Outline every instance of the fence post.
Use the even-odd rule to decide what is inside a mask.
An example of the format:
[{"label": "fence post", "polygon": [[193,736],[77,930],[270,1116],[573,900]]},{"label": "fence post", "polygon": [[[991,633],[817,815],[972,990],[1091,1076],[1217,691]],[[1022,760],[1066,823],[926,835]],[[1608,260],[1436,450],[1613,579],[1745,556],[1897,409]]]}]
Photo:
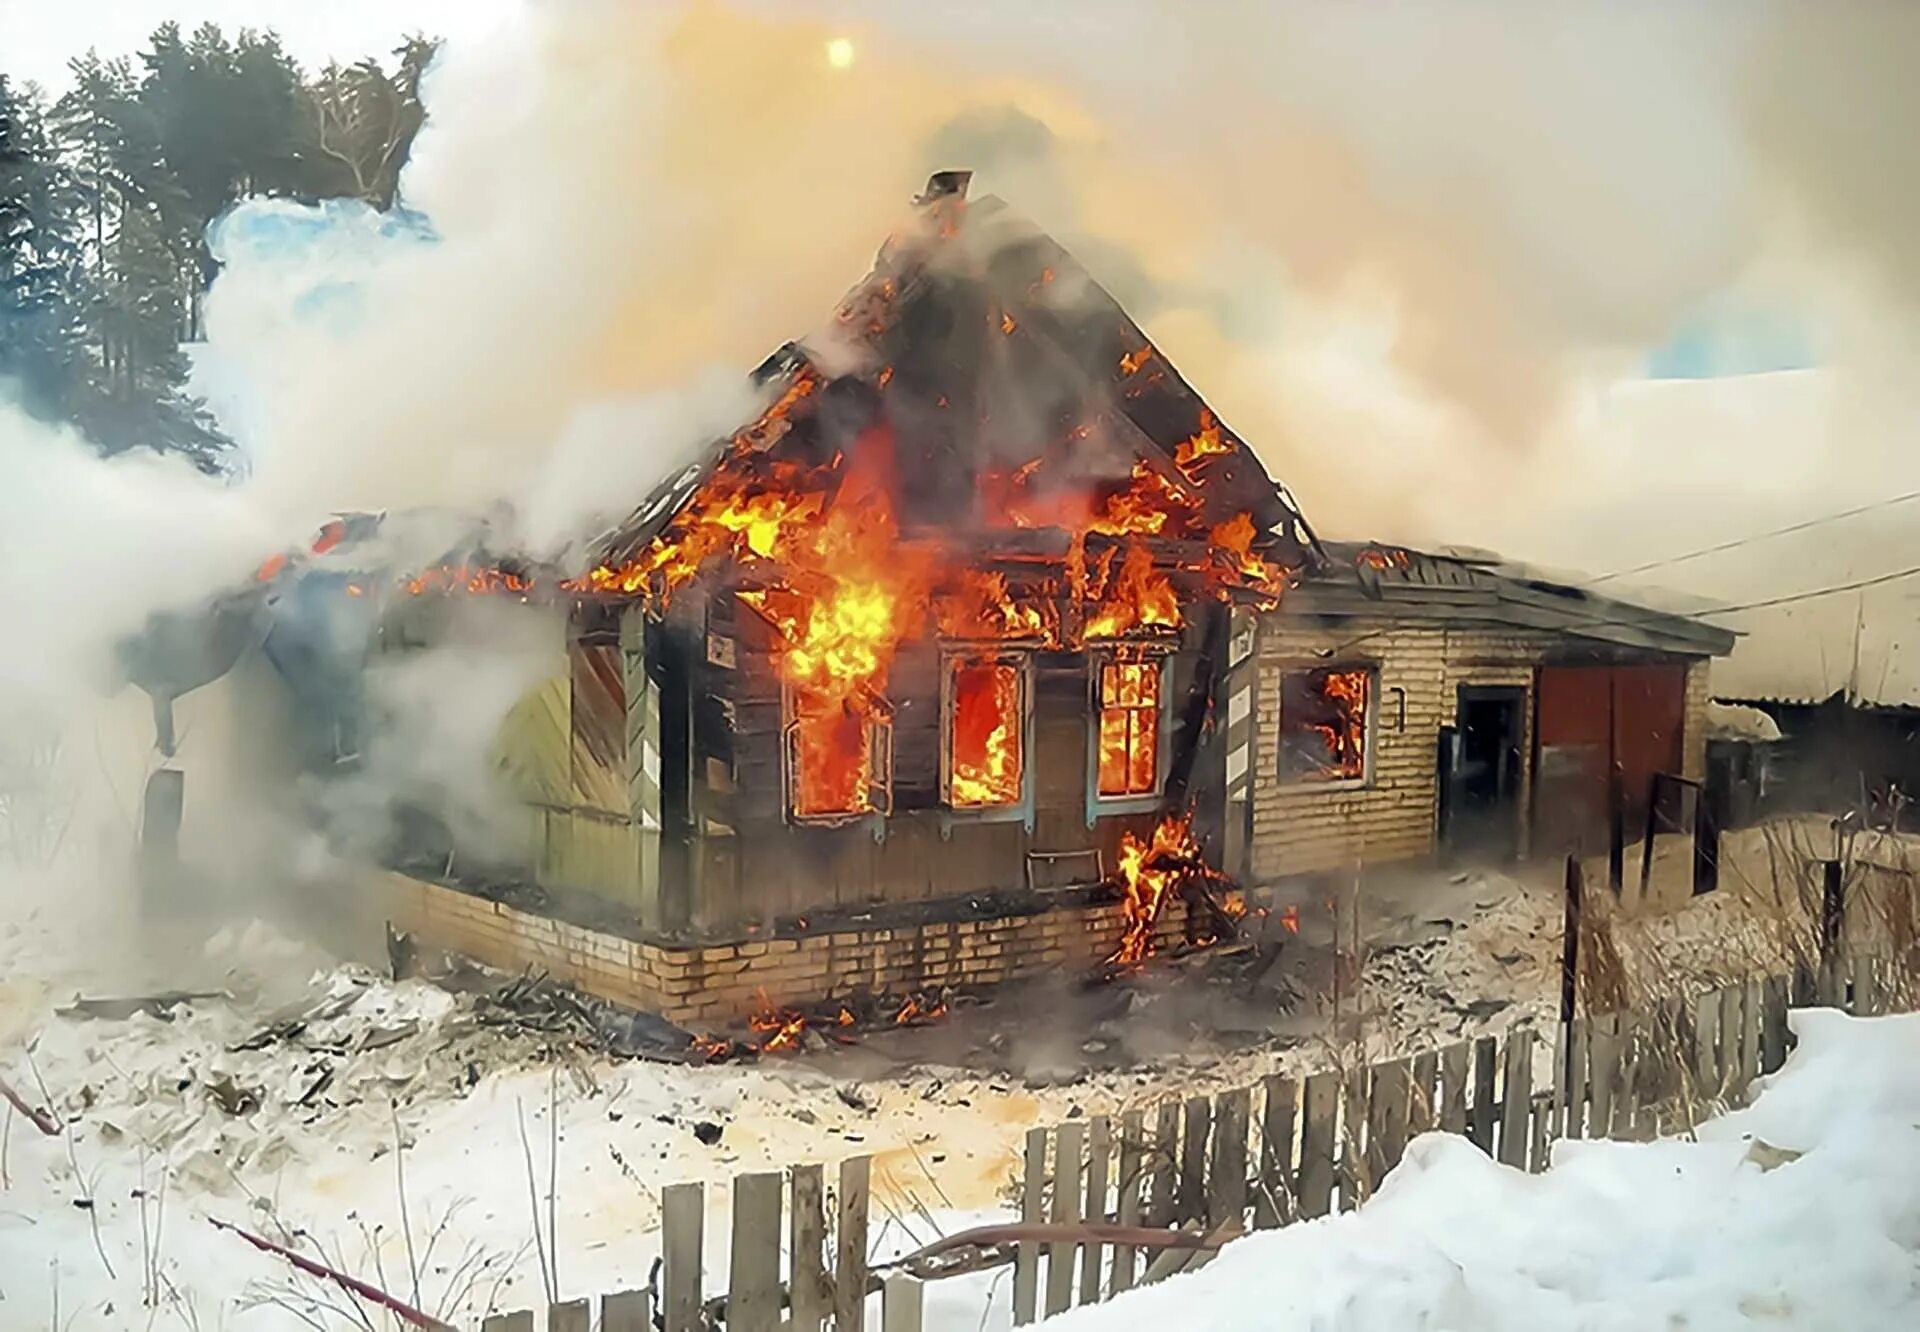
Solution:
[{"label": "fence post", "polygon": [[1495,1037],[1483,1035],[1474,1042],[1474,1097],[1470,1112],[1469,1138],[1491,1157],[1494,1153],[1495,1105],[1495,1087],[1498,1051]]},{"label": "fence post", "polygon": [[1503,1106],[1498,1159],[1511,1166],[1526,1170],[1530,1141],[1531,1081],[1531,1058],[1534,1033],[1530,1028],[1518,1028],[1508,1032],[1505,1056]]},{"label": "fence post", "polygon": [[1695,811],[1693,877],[1693,895],[1697,897],[1714,891],[1718,886],[1719,831],[1706,786],[1695,787]]},{"label": "fence post", "polygon": [[1310,1074],[1306,1082],[1303,1111],[1300,1175],[1300,1211],[1302,1216],[1313,1218],[1327,1215],[1331,1207],[1336,1112],[1339,1100],[1337,1074],[1330,1072]]},{"label": "fence post", "polygon": [[[1109,1164],[1112,1152],[1108,1119],[1095,1116],[1088,1124],[1088,1161],[1083,1219],[1096,1224],[1105,1224],[1109,1217],[1107,1198]],[[1096,1303],[1100,1300],[1103,1248],[1097,1241],[1082,1246],[1079,1302],[1084,1305]]]},{"label": "fence post", "polygon": [[1564,881],[1563,945],[1561,979],[1560,1021],[1563,1025],[1572,1022],[1576,1016],[1579,943],[1581,923],[1583,883],[1578,855],[1570,853],[1566,859]]},{"label": "fence post", "polygon": [[[1144,1123],[1142,1113],[1136,1110],[1127,1112],[1122,1119],[1118,1174],[1118,1222],[1123,1226],[1136,1226],[1141,1220],[1145,1154],[1143,1147]],[[1136,1249],[1129,1244],[1115,1247],[1108,1289],[1110,1296],[1131,1288],[1135,1275]]]},{"label": "fence post", "polygon": [[1295,1083],[1276,1074],[1266,1078],[1263,1102],[1259,1177],[1260,1188],[1255,1200],[1255,1228],[1272,1228],[1293,1219],[1295,1180],[1292,1168],[1294,1156]]},{"label": "fence post", "polygon": [[[1081,1219],[1078,1215],[1081,1200],[1082,1160],[1085,1126],[1082,1121],[1069,1121],[1056,1127],[1054,1134],[1053,1188],[1051,1220],[1057,1225],[1070,1226]],[[1061,1313],[1071,1306],[1074,1287],[1074,1262],[1077,1252],[1077,1244],[1059,1240],[1048,1247],[1045,1313],[1048,1318]]]},{"label": "fence post", "polygon": [[644,1289],[607,1295],[602,1301],[601,1332],[654,1332],[650,1292]]},{"label": "fence post", "polygon": [[[1217,1099],[1206,1216],[1210,1231],[1229,1224],[1237,1226],[1244,1224],[1248,1181],[1247,1137],[1251,1112],[1251,1089],[1244,1088],[1222,1093]],[[1211,1260],[1212,1252],[1207,1250],[1201,1257],[1199,1265]]]},{"label": "fence post", "polygon": [[886,1280],[882,1293],[882,1320],[883,1332],[921,1332],[923,1325],[923,1287],[920,1281],[908,1275],[895,1275]]},{"label": "fence post", "polygon": [[836,1227],[836,1253],[834,1283],[834,1332],[863,1332],[868,1276],[867,1258],[870,1161],[865,1157],[854,1157],[841,1162]]},{"label": "fence post", "polygon": [[[1049,1133],[1046,1128],[1033,1128],[1027,1133],[1021,1201],[1021,1218],[1023,1222],[1036,1223],[1044,1220],[1044,1194],[1046,1179],[1046,1158]],[[1017,1244],[1013,1290],[1013,1317],[1016,1325],[1032,1324],[1037,1314],[1039,1251],[1037,1241],[1023,1240]]]},{"label": "fence post", "polygon": [[699,1332],[705,1326],[701,1308],[703,1296],[702,1245],[704,1222],[704,1187],[697,1182],[669,1185],[662,1191],[663,1269],[662,1280],[665,1332]]},{"label": "fence post", "polygon": [[548,1310],[547,1332],[590,1332],[591,1316],[589,1301],[584,1298],[565,1302],[550,1304]]},{"label": "fence post", "polygon": [[1838,948],[1841,940],[1846,910],[1846,890],[1843,861],[1837,859],[1823,861],[1823,891],[1820,936],[1820,959],[1824,971],[1837,960]]},{"label": "fence post", "polygon": [[1469,1083],[1471,1045],[1463,1040],[1447,1047],[1441,1052],[1441,1085],[1439,1109],[1439,1126],[1442,1131],[1454,1134],[1465,1134],[1468,1126],[1467,1092]]},{"label": "fence post", "polygon": [[489,1316],[482,1322],[482,1332],[534,1332],[533,1314],[529,1309],[507,1314],[498,1314]]},{"label": "fence post", "polygon": [[824,1260],[826,1234],[822,1167],[815,1164],[795,1167],[791,1173],[790,1288],[791,1332],[818,1332],[831,1309]]},{"label": "fence post", "polygon": [[773,1332],[780,1320],[780,1263],[783,1178],[777,1171],[736,1176],[733,1189],[729,1288],[726,1323],[729,1332]]}]

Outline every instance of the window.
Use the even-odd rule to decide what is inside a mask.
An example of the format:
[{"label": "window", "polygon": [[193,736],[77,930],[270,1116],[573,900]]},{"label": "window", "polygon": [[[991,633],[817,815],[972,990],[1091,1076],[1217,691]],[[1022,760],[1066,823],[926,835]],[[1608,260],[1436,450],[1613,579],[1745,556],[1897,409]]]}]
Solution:
[{"label": "window", "polygon": [[1376,689],[1376,668],[1365,665],[1347,665],[1289,672],[1283,675],[1279,753],[1280,779],[1283,783],[1359,783],[1369,776],[1372,704]]},{"label": "window", "polygon": [[1112,657],[1102,660],[1099,666],[1098,697],[1097,795],[1104,800],[1158,793],[1160,782],[1161,725],[1163,694],[1161,657],[1131,658]]},{"label": "window", "polygon": [[944,775],[946,804],[957,809],[1009,808],[1022,804],[1026,789],[1026,731],[1028,674],[1023,660],[1016,658],[954,656],[946,661],[943,696],[945,723]]},{"label": "window", "polygon": [[787,807],[795,822],[837,822],[874,813],[891,812],[892,721],[882,701],[862,694],[842,695],[789,686],[784,692],[783,709],[785,714]]}]

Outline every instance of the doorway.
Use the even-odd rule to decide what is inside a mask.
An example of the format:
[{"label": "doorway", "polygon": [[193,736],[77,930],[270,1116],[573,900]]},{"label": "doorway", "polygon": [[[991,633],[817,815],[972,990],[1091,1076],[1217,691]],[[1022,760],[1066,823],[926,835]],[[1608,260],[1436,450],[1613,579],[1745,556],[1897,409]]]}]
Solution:
[{"label": "doorway", "polygon": [[1518,855],[1525,732],[1526,689],[1515,686],[1463,686],[1459,688],[1457,717],[1443,757],[1441,842],[1451,857],[1493,861],[1511,860]]}]

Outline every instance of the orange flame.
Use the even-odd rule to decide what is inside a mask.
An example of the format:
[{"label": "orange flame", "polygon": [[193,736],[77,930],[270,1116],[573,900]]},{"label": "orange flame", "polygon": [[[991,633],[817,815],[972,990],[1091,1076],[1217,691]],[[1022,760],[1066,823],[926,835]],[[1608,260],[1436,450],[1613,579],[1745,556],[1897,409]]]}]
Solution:
[{"label": "orange flame", "polygon": [[1325,745],[1325,757],[1321,759],[1319,777],[1323,780],[1358,780],[1366,775],[1365,739],[1371,676],[1370,669],[1361,668],[1348,670],[1329,670],[1320,675],[1319,691],[1333,706],[1335,722],[1310,724]]},{"label": "orange flame", "polygon": [[1124,354],[1120,359],[1119,366],[1122,378],[1131,378],[1146,364],[1153,354],[1152,345],[1144,345],[1135,351]]},{"label": "orange flame", "polygon": [[1105,661],[1100,669],[1100,708],[1098,730],[1098,791],[1103,797],[1152,793],[1157,787],[1161,676],[1161,662],[1157,659]]},{"label": "orange flame", "polygon": [[948,1013],[948,1006],[943,1000],[933,999],[930,1003],[918,994],[910,994],[892,1018],[893,1025],[919,1025],[940,1019]]},{"label": "orange flame", "polygon": [[1198,432],[1178,445],[1175,454],[1175,465],[1192,480],[1192,469],[1205,457],[1223,455],[1233,452],[1233,444],[1224,434],[1220,424],[1210,411],[1204,408],[1201,412],[1201,427]]},{"label": "orange flame", "polygon": [[1155,568],[1150,550],[1140,544],[1129,544],[1119,572],[1101,604],[1087,617],[1085,633],[1089,640],[1118,638],[1138,629],[1178,629],[1182,621],[1178,597],[1168,576]]},{"label": "orange flame", "polygon": [[1156,825],[1150,840],[1143,841],[1130,832],[1124,833],[1119,854],[1118,875],[1122,892],[1122,912],[1125,925],[1119,945],[1108,960],[1112,965],[1129,966],[1140,964],[1154,951],[1153,936],[1167,893],[1184,874],[1206,869],[1192,831],[1190,814],[1168,815]]},{"label": "orange flame", "polygon": [[1020,669],[1006,661],[955,663],[951,682],[953,711],[950,762],[950,800],[955,806],[976,807],[1006,806],[1020,802],[1023,789],[1022,725],[1020,707]]}]

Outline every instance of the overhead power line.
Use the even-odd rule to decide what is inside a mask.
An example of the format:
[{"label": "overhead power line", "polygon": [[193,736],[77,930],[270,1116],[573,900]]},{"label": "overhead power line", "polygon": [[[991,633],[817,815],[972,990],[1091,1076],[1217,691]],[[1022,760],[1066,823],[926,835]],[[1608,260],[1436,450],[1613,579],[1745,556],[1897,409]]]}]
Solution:
[{"label": "overhead power line", "polygon": [[1912,491],[1868,504],[1798,522],[1774,529],[1607,573],[1588,580],[1589,586],[1657,569],[1740,548],[1744,546],[1859,516],[1867,513],[1920,500],[1920,491]]}]

